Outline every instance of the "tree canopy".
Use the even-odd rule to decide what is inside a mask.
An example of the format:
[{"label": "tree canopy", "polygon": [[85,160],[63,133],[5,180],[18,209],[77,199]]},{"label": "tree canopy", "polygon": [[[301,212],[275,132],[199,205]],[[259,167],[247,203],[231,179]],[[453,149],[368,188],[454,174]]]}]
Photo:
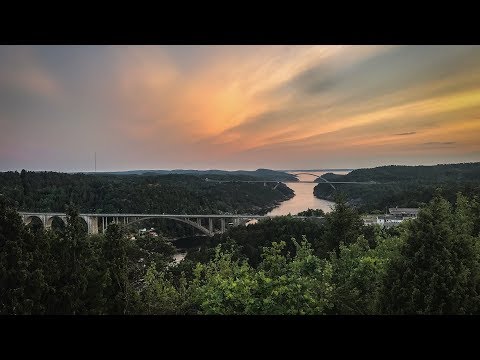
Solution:
[{"label": "tree canopy", "polygon": [[456,201],[451,204],[438,192],[430,202],[422,208],[417,219],[409,219],[394,229],[366,226],[358,221],[358,214],[339,197],[333,211],[321,222],[310,219],[301,220],[288,217],[264,221],[249,226],[235,227],[208,242],[198,251],[193,250],[179,265],[173,261],[174,247],[162,237],[147,237],[134,240],[127,237],[121,225],[111,225],[105,234],[88,236],[81,228],[77,209],[69,207],[66,228],[62,231],[25,226],[10,200],[0,196],[0,314],[287,314],[292,315],[317,314],[480,314],[480,268],[479,199],[457,194]]}]

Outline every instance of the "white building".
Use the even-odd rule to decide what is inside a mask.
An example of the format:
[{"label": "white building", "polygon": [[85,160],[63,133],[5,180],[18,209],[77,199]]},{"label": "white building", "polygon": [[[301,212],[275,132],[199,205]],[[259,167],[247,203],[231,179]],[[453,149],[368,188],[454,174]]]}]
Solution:
[{"label": "white building", "polygon": [[379,215],[372,219],[372,215],[365,217],[364,220],[365,225],[370,225],[377,224],[383,227],[390,227],[395,226],[408,219],[416,218],[418,214],[419,208],[401,208],[395,207],[397,208],[389,208],[389,213],[391,214]]}]

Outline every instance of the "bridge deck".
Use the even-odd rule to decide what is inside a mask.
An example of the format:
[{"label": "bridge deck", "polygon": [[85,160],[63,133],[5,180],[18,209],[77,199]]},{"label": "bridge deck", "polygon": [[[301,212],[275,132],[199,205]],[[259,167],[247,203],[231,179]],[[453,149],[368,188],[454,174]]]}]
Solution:
[{"label": "bridge deck", "polygon": [[380,183],[372,181],[368,182],[356,182],[334,181],[327,181],[323,182],[311,181],[292,181],[270,180],[264,180],[266,181],[258,180],[210,180],[209,178],[208,182],[227,183],[235,182],[252,183],[304,183],[327,184],[367,184],[371,185],[376,184],[380,184]]},{"label": "bridge deck", "polygon": [[[127,214],[113,213],[109,214],[91,213],[86,214],[79,214],[80,216],[99,217],[116,217],[153,218],[225,218],[256,219],[272,218],[281,216],[283,215],[261,215],[239,214]],[[33,212],[29,212],[19,211],[19,213],[23,215],[34,216],[63,216],[67,215],[64,213],[53,213]],[[308,218],[321,218],[319,217],[312,217],[292,215],[292,217],[301,219]]]}]

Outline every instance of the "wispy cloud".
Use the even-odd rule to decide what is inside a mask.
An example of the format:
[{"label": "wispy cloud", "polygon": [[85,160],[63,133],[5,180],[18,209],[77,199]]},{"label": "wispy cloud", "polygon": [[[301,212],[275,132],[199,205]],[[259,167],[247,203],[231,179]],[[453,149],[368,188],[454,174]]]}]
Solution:
[{"label": "wispy cloud", "polygon": [[404,132],[406,133],[401,133],[393,134],[396,136],[404,136],[413,135],[417,133],[415,132]]},{"label": "wispy cloud", "polygon": [[450,141],[448,142],[428,142],[421,144],[424,145],[432,146],[445,145],[452,145],[456,144],[456,142]]}]

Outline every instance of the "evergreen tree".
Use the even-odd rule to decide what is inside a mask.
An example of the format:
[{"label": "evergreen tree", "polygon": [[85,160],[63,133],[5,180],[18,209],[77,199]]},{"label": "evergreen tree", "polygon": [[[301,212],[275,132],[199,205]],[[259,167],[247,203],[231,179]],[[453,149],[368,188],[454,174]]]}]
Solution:
[{"label": "evergreen tree", "polygon": [[394,257],[388,267],[380,299],[382,311],[386,313],[403,314],[461,314],[476,313],[480,310],[478,254],[475,248],[475,241],[472,235],[472,222],[469,215],[468,203],[462,196],[458,196],[456,209],[454,213],[450,204],[438,194],[427,207],[421,210],[417,219],[409,222],[405,238],[405,242],[398,257]]},{"label": "evergreen tree", "polygon": [[70,314],[78,314],[84,312],[84,301],[88,282],[87,277],[88,259],[86,255],[87,242],[83,223],[78,214],[78,210],[70,206],[67,210],[67,224],[64,236],[59,236],[54,244],[53,254],[55,258],[57,272],[55,282],[56,289],[54,311],[55,313]]},{"label": "evergreen tree", "polygon": [[377,226],[373,228],[375,233],[373,241],[375,246],[370,246],[367,240],[361,235],[356,242],[347,245],[341,245],[339,255],[333,253],[331,259],[333,270],[334,294],[334,306],[330,313],[337,314],[375,314],[379,313],[377,300],[387,266],[391,258],[397,254],[402,243],[401,238],[389,236]]},{"label": "evergreen tree", "polygon": [[133,290],[129,278],[129,273],[131,268],[128,257],[129,249],[129,245],[128,240],[124,233],[123,229],[118,224],[111,224],[107,227],[103,250],[103,254],[107,269],[107,276],[105,293],[106,301],[106,314],[126,314],[131,304]]},{"label": "evergreen tree", "polygon": [[11,208],[3,196],[0,196],[0,313],[5,314],[19,314],[28,313],[28,300],[25,299],[25,288],[28,277],[28,262],[26,258],[23,240],[25,233],[23,224],[21,219],[17,212]]},{"label": "evergreen tree", "polygon": [[347,245],[355,241],[361,233],[363,222],[358,212],[347,204],[345,198],[342,194],[338,194],[335,199],[335,204],[332,212],[325,215],[325,230],[322,239],[329,252],[333,250],[338,253],[340,245],[341,244]]},{"label": "evergreen tree", "polygon": [[43,263],[46,259],[48,252],[45,239],[42,231],[32,231],[24,226],[22,220],[10,203],[0,196],[0,314],[43,314],[46,310],[46,299],[49,288],[45,277]]}]

